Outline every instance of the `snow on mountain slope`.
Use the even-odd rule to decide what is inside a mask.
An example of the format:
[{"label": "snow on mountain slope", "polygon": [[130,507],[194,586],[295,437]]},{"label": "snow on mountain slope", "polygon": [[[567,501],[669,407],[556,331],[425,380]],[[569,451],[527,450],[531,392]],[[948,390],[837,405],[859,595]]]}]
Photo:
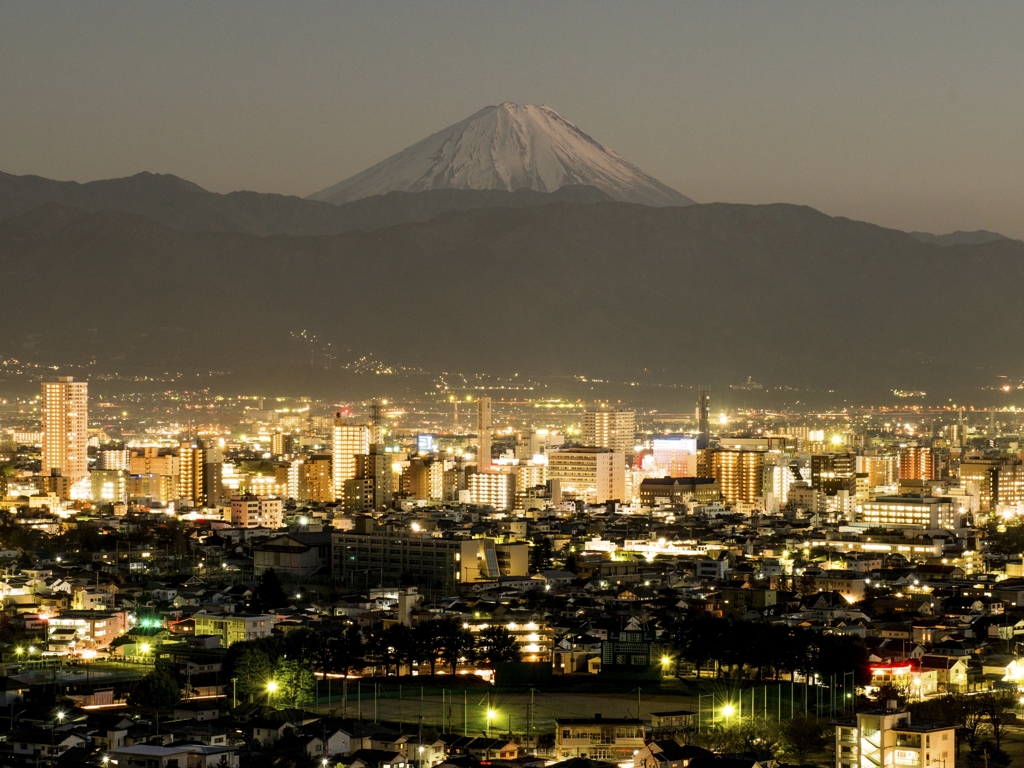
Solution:
[{"label": "snow on mountain slope", "polygon": [[656,206],[685,206],[695,202],[663,184],[593,139],[548,106],[506,104],[487,107],[466,119],[432,135],[373,166],[333,186],[309,196],[313,199],[339,204],[392,191],[415,192],[441,188],[514,190],[524,188],[548,193],[568,184],[594,185],[616,200]]}]

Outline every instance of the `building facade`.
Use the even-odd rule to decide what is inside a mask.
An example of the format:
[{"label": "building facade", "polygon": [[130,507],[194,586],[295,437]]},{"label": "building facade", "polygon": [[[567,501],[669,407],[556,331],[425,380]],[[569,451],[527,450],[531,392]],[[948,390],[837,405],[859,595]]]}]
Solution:
[{"label": "building facade", "polygon": [[42,431],[41,474],[48,475],[56,473],[74,482],[88,474],[88,383],[83,381],[77,382],[71,377],[58,377],[56,382],[43,382],[41,397]]},{"label": "building facade", "polygon": [[581,442],[584,446],[606,448],[629,457],[633,454],[636,436],[636,415],[634,411],[611,410],[585,411],[582,417]]},{"label": "building facade", "polygon": [[582,447],[548,451],[548,479],[559,481],[563,495],[591,503],[601,504],[611,500],[624,500],[626,495],[625,480],[625,460],[623,454],[606,448]]}]

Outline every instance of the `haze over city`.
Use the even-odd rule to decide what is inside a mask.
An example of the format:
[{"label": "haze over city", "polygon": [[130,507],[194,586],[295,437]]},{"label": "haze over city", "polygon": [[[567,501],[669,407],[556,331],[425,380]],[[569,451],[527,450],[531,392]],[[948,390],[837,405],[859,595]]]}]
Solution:
[{"label": "haze over city", "polygon": [[1024,271],[1020,37],[1024,7],[1010,3],[456,2],[0,3],[0,645],[0,766],[122,768],[1005,768],[1024,759],[1024,329],[1019,310]]}]

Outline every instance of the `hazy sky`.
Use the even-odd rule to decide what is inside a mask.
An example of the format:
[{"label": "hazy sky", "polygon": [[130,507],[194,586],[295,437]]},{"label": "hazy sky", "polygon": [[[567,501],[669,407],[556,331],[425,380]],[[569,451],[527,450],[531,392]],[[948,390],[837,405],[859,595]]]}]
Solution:
[{"label": "hazy sky", "polygon": [[0,2],[0,171],[82,181],[147,171],[173,173],[218,192],[245,189],[307,195],[351,175],[486,105],[508,101],[548,104],[638,166],[700,202],[790,202],[894,227],[935,231],[987,228],[1024,238],[1024,3],[863,2],[551,2],[160,2]]}]

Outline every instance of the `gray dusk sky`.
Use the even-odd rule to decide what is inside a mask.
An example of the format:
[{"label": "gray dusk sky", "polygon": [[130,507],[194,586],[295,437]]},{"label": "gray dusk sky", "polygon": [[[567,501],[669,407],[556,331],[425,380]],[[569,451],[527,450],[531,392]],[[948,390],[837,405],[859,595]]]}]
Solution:
[{"label": "gray dusk sky", "polygon": [[699,202],[802,203],[823,211],[904,229],[989,229],[1024,238],[1024,2],[654,2],[244,2],[0,2],[0,171],[83,181],[148,171],[177,174],[218,193],[241,189],[306,195],[336,182],[487,105],[507,101],[547,104],[640,167]]}]

